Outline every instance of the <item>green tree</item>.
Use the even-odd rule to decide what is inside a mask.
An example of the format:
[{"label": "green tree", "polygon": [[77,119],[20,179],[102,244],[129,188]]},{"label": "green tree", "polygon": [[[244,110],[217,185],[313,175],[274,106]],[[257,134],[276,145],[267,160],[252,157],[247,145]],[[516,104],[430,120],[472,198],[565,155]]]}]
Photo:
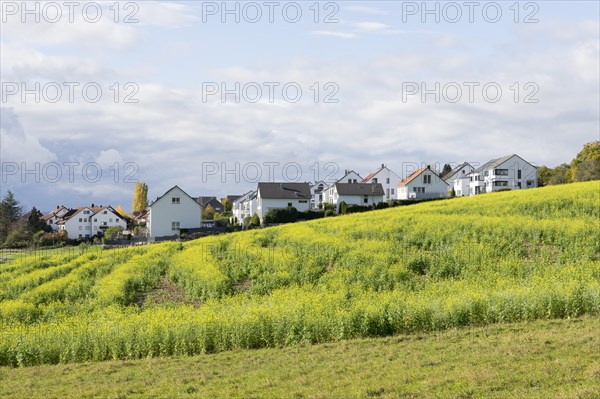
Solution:
[{"label": "green tree", "polygon": [[252,217],[250,221],[250,225],[253,227],[259,227],[260,225],[260,220],[259,216],[255,213]]},{"label": "green tree", "polygon": [[9,190],[3,199],[0,203],[0,242],[4,242],[6,239],[10,231],[14,226],[20,217],[21,216],[22,208],[19,203],[15,198],[13,193]]},{"label": "green tree", "polygon": [[452,171],[452,168],[450,164],[445,164],[443,167],[442,171],[440,172],[439,177],[442,177],[448,173]]},{"label": "green tree", "polygon": [[202,219],[205,220],[214,220],[215,216],[215,211],[212,205],[209,204],[203,209],[202,214]]},{"label": "green tree", "polygon": [[221,202],[224,206],[225,210],[225,212],[230,212],[232,209],[232,205],[228,198],[227,197],[223,197],[221,200]]},{"label": "green tree", "polygon": [[132,204],[132,212],[137,212],[142,211],[148,207],[148,201],[147,197],[148,193],[148,186],[145,182],[141,181],[136,183],[134,190],[134,194]]},{"label": "green tree", "polygon": [[340,204],[340,214],[345,215],[347,212],[347,204],[343,200]]},{"label": "green tree", "polygon": [[43,216],[41,212],[34,207],[29,213],[27,218],[26,229],[30,234],[34,234],[40,231],[48,232],[52,229],[40,218]]},{"label": "green tree", "polygon": [[572,181],[587,181],[600,179],[600,141],[594,141],[584,145],[582,149],[571,162],[570,167],[570,173]]},{"label": "green tree", "polygon": [[104,237],[107,239],[112,240],[118,238],[118,236],[122,233],[124,229],[120,226],[110,226],[104,233]]}]

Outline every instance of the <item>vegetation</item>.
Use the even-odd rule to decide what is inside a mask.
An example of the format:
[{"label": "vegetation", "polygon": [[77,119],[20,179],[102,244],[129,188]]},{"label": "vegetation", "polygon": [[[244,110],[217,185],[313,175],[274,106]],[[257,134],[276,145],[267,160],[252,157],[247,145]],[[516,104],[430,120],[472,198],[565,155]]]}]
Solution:
[{"label": "vegetation", "polygon": [[132,202],[132,212],[140,212],[144,210],[148,207],[148,201],[147,197],[148,193],[148,185],[144,182],[137,182],[134,190],[134,194]]},{"label": "vegetation", "polygon": [[569,164],[564,163],[554,168],[549,168],[545,166],[540,166],[538,170],[538,180],[540,186],[562,184],[576,182],[580,182],[596,180],[600,180],[600,141],[596,141],[585,144],[583,148]]},{"label": "vegetation", "polygon": [[[16,366],[208,353],[237,349],[313,344],[349,339],[446,330],[451,328],[600,314],[600,194],[597,181],[529,190],[503,192],[415,205],[200,239],[184,243],[163,243],[146,247],[121,249],[118,257],[87,252],[74,258],[52,259],[39,264],[10,260],[0,265],[0,365]],[[186,303],[146,303],[142,298],[165,278],[181,287],[187,298]],[[71,280],[88,287],[63,293]],[[105,255],[114,261],[102,262]]]},{"label": "vegetation", "polygon": [[597,334],[600,329],[600,318],[544,321],[452,330],[434,333],[403,335],[388,338],[366,339],[299,347],[228,352],[214,355],[127,361],[13,368],[0,367],[0,397],[23,398],[67,398],[98,397],[107,398],[144,397],[171,398],[180,397],[203,398],[445,398],[597,398],[600,391],[600,363]]}]

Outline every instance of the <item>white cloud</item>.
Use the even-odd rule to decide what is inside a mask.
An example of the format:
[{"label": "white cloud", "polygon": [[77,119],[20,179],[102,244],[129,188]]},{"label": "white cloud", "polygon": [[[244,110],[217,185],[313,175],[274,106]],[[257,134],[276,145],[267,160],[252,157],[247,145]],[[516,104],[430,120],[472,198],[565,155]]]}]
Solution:
[{"label": "white cloud", "polygon": [[354,25],[359,31],[370,32],[381,31],[386,29],[390,26],[383,23],[377,22],[370,22],[366,21],[368,22],[359,22],[354,24]]},{"label": "white cloud", "polygon": [[348,32],[332,31],[319,30],[315,31],[312,31],[311,34],[319,36],[326,36],[342,38],[345,39],[354,38],[357,36],[353,33]]}]

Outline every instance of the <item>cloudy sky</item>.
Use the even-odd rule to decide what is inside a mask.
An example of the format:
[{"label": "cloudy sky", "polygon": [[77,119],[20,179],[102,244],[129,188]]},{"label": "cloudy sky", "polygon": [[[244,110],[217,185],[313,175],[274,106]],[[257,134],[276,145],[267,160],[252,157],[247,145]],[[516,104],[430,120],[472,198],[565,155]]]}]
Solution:
[{"label": "cloudy sky", "polygon": [[310,181],[340,177],[345,169],[353,169],[364,176],[384,163],[403,176],[420,164],[479,163],[514,152],[537,165],[553,166],[571,160],[584,143],[600,138],[599,3],[594,1],[484,2],[370,2],[350,1],[322,2],[100,2],[50,3],[2,1],[0,47],[2,196],[10,189],[27,208],[35,206],[47,211],[56,205],[111,204],[129,210],[135,181],[148,182],[151,200],[176,184],[193,196],[241,194],[254,187],[258,180]]}]

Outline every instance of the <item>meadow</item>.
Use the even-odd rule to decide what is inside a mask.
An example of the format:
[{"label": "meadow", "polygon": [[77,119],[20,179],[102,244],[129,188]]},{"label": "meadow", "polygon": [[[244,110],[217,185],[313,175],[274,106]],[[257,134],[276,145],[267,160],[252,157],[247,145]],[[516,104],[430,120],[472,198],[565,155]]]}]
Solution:
[{"label": "meadow", "polygon": [[[210,237],[183,243],[162,243],[142,247],[13,257],[0,264],[0,366],[16,366],[176,356],[256,348],[293,346],[362,338],[444,331],[459,327],[600,315],[600,181],[511,192],[502,192],[421,204]],[[184,300],[152,300],[167,285],[179,291]]]}]

